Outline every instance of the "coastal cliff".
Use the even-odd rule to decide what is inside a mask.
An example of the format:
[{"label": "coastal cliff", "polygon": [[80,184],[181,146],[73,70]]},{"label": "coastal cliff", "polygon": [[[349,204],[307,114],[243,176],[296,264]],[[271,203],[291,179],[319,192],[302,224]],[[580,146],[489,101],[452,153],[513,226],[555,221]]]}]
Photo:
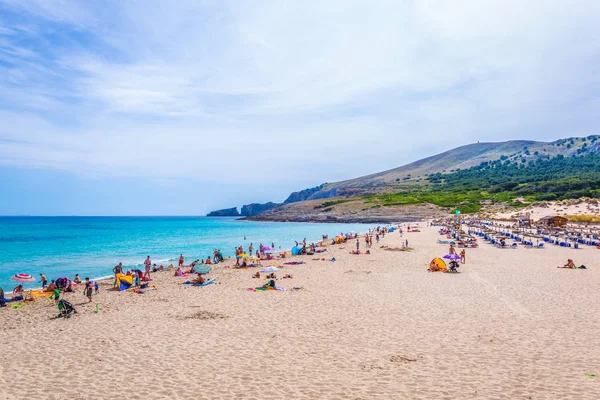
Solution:
[{"label": "coastal cliff", "polygon": [[264,204],[258,203],[253,203],[242,206],[241,213],[242,216],[254,216],[273,209],[281,205],[281,204],[277,203],[269,202]]},{"label": "coastal cliff", "polygon": [[242,215],[238,212],[237,206],[232,208],[224,209],[213,211],[207,214],[208,217],[234,217]]}]

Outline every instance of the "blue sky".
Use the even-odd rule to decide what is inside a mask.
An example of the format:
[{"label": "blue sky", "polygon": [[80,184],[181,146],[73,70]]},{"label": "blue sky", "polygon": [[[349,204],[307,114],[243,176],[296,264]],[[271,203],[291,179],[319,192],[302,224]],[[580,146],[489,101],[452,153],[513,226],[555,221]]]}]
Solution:
[{"label": "blue sky", "polygon": [[471,142],[517,139],[547,140],[598,133],[600,111],[600,2],[594,1],[323,1],[84,1],[0,0],[0,214],[63,215],[196,214],[255,201],[282,201],[290,191],[388,169]]}]

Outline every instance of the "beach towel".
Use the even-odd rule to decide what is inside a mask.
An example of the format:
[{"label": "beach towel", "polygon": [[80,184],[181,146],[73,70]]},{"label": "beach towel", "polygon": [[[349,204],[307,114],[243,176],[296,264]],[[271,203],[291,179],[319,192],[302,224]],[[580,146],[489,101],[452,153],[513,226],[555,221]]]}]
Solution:
[{"label": "beach towel", "polygon": [[286,262],[283,264],[288,265],[301,265],[306,263],[302,261],[300,262],[294,261],[292,262]]},{"label": "beach towel", "polygon": [[155,290],[156,290],[156,287],[154,286],[150,286],[152,287],[146,287],[138,289],[129,289],[125,290],[128,292],[132,292],[138,294],[142,294],[148,291]]},{"label": "beach towel", "polygon": [[262,287],[248,288],[249,291],[257,292],[270,291],[284,291],[288,290],[284,288],[279,286],[276,286],[272,287]]},{"label": "beach towel", "polygon": [[33,297],[48,297],[52,296],[52,292],[47,292],[39,290],[32,290],[27,293],[29,294]]},{"label": "beach towel", "polygon": [[204,283],[195,283],[190,281],[183,283],[185,284],[195,286],[206,286],[211,284],[215,282],[216,280],[216,278],[212,278]]}]

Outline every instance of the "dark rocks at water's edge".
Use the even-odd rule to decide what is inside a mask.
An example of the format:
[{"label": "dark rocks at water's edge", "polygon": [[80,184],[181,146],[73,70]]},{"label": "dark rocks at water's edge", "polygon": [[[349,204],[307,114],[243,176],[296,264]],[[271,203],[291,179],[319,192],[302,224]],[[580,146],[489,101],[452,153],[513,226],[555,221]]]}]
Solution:
[{"label": "dark rocks at water's edge", "polygon": [[243,205],[240,213],[236,207],[225,209],[218,210],[210,212],[207,216],[212,217],[234,217],[241,216],[248,217],[257,215],[264,212],[272,210],[276,208],[281,205],[278,203],[269,202],[262,204],[258,203],[254,203]]},{"label": "dark rocks at water's edge", "polygon": [[254,216],[273,209],[281,205],[278,203],[269,202],[263,204],[257,203],[253,203],[242,206],[241,213],[242,216]]},{"label": "dark rocks at water's edge", "polygon": [[241,215],[238,211],[237,207],[233,207],[233,208],[224,209],[213,211],[207,214],[208,217],[236,217]]}]

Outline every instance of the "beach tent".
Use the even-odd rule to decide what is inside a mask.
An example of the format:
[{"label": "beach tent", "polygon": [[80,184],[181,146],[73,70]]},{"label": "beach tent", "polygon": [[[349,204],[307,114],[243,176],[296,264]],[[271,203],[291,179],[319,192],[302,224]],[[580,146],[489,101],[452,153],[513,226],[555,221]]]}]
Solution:
[{"label": "beach tent", "polygon": [[440,271],[445,272],[447,271],[447,267],[444,261],[440,258],[436,258],[431,261],[429,269],[434,272]]},{"label": "beach tent", "polygon": [[344,242],[344,237],[340,236],[337,236],[335,239],[335,243],[338,244],[340,244]]},{"label": "beach tent", "polygon": [[301,248],[297,246],[295,246],[291,249],[292,255],[299,255],[301,250]]},{"label": "beach tent", "polygon": [[133,276],[130,275],[118,274],[116,276],[117,287],[118,286],[120,291],[125,290],[132,286],[133,282]]}]

